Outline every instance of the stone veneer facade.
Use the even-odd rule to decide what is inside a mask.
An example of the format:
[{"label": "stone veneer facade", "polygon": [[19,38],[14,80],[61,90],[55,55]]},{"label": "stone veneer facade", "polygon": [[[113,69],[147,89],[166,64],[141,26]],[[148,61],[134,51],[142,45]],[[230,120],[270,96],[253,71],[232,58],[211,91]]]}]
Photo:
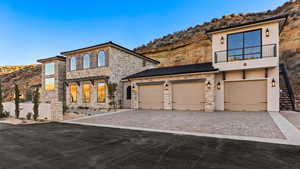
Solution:
[{"label": "stone veneer facade", "polygon": [[[42,103],[49,103],[51,106],[51,115],[49,115],[50,119],[49,120],[57,121],[62,120],[63,120],[63,109],[65,102],[65,91],[64,87],[65,75],[65,70],[66,66],[65,65],[65,60],[57,58],[53,58],[55,59],[44,60],[46,61],[40,61],[43,63],[42,70],[42,86],[41,95],[40,99]],[[55,80],[54,86],[55,90],[49,91],[45,90],[45,79],[47,79],[48,78],[54,78]],[[54,63],[55,68],[54,71],[55,73],[52,75],[45,75],[45,64],[47,63]]]},{"label": "stone veneer facade", "polygon": [[[77,102],[75,103],[70,102],[70,84],[75,83],[75,82],[71,82],[66,87],[66,105],[70,108],[87,107],[96,109],[107,108],[109,107],[109,99],[106,93],[106,103],[97,103],[97,82],[105,82],[109,81],[118,84],[116,95],[116,100],[119,108],[123,105],[122,101],[124,97],[124,88],[123,83],[121,80],[127,76],[156,66],[154,63],[138,57],[134,55],[119,49],[112,46],[99,47],[99,48],[65,54],[66,56],[66,66],[67,70],[66,75],[66,81],[81,78],[86,78],[98,76],[107,76],[108,80],[103,79],[99,79],[94,81],[94,86],[89,80],[77,82],[75,84],[80,84],[77,88]],[[82,89],[82,84],[87,83],[91,84],[91,102],[85,104],[82,100],[83,96]],[[106,53],[107,65],[102,67],[97,67],[97,56],[100,50],[104,50]],[[90,60],[91,64],[89,69],[82,69],[82,56],[87,53],[90,54]],[[77,71],[70,71],[70,57],[77,56]],[[145,65],[142,63],[145,62]]]},{"label": "stone veneer facade", "polygon": [[[210,112],[215,111],[215,80],[215,75],[214,71],[209,73],[197,73],[191,74],[177,75],[173,75],[157,77],[142,78],[134,79],[131,80],[131,85],[136,87],[132,90],[132,97],[131,104],[133,109],[139,109],[139,103],[138,96],[139,90],[137,86],[137,83],[158,82],[164,81],[163,102],[164,102],[163,109],[167,110],[171,110],[173,109],[172,100],[172,83],[169,81],[176,80],[186,80],[203,79],[205,84],[209,82],[211,83],[211,87],[209,89],[206,85],[204,90],[205,100],[204,111],[206,112]],[[168,84],[168,87],[164,87],[167,86],[164,84]]]}]

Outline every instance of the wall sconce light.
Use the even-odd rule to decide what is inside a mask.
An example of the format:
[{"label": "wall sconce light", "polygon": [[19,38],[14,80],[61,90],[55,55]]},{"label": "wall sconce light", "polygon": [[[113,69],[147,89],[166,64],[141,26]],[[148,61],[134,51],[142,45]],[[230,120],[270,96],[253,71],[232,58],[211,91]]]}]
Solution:
[{"label": "wall sconce light", "polygon": [[212,88],[211,87],[211,84],[209,80],[207,83],[208,84],[206,84],[208,89]]},{"label": "wall sconce light", "polygon": [[167,82],[165,85],[165,90],[168,90],[169,84]]},{"label": "wall sconce light", "polygon": [[268,28],[267,28],[265,32],[266,37],[269,37],[270,36],[270,32]]},{"label": "wall sconce light", "polygon": [[218,88],[216,89],[221,89],[221,84],[222,83],[218,82],[216,87]]},{"label": "wall sconce light", "polygon": [[276,82],[274,78],[273,77],[272,83],[272,87],[276,87]]},{"label": "wall sconce light", "polygon": [[222,36],[220,40],[221,44],[224,44],[224,37]]}]

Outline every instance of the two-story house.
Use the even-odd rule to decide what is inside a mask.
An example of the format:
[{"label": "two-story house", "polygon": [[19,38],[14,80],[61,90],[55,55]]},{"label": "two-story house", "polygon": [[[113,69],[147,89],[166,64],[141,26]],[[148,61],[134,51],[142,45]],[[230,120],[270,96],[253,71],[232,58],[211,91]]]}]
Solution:
[{"label": "two-story house", "polygon": [[286,16],[275,17],[248,23],[208,31],[207,34],[211,39],[212,43],[212,62],[206,63],[149,69],[129,76],[123,79],[130,81],[133,90],[132,95],[132,108],[139,109],[195,110],[210,111],[279,111],[279,99],[280,95],[279,82],[279,38],[280,32],[286,20]]},{"label": "two-story house", "polygon": [[65,56],[60,56],[39,60],[43,65],[42,101],[52,103],[53,119],[59,119],[56,112],[62,112],[62,104],[72,107],[105,108],[109,107],[107,84],[110,81],[118,84],[116,100],[122,108],[145,109],[185,110],[214,111],[279,111],[279,99],[280,95],[279,82],[279,36],[287,16],[278,16],[262,20],[208,31],[207,35],[212,39],[212,62],[168,67],[155,67],[159,62],[118,45],[111,42],[60,53]]},{"label": "two-story house", "polygon": [[[117,84],[116,100],[119,107],[130,108],[131,102],[131,83],[121,82],[122,78],[134,73],[147,69],[155,67],[159,62],[116,44],[112,42],[108,42],[102,44],[60,53],[64,56],[58,56],[39,60],[37,61],[43,64],[42,79],[42,88],[41,97],[43,102],[47,102],[52,104],[57,103],[63,104],[67,106],[76,108],[81,107],[85,107],[93,109],[104,108],[108,108],[109,106],[107,83],[110,82]],[[60,118],[52,118],[55,119],[62,119]]]}]

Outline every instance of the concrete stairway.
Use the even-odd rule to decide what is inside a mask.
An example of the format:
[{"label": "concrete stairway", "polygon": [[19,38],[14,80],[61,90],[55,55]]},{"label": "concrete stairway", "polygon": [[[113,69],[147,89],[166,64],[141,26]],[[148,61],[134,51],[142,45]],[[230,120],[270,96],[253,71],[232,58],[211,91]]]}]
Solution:
[{"label": "concrete stairway", "polygon": [[294,109],[293,104],[292,97],[291,97],[288,89],[286,79],[285,81],[284,75],[281,69],[280,74],[280,110],[286,111],[287,110],[292,110]]}]

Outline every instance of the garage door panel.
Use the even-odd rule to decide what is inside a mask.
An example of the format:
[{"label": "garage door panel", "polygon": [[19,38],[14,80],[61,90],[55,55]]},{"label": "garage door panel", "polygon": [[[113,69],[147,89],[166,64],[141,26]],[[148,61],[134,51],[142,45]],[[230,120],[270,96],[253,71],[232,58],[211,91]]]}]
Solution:
[{"label": "garage door panel", "polygon": [[225,110],[234,111],[266,111],[267,107],[267,84],[266,80],[257,80],[253,81],[241,81],[229,82],[225,82]]},{"label": "garage door panel", "polygon": [[184,83],[174,83],[172,87],[173,99],[173,109],[180,110],[204,110],[204,105],[205,101],[204,96],[204,83],[202,82],[188,82]]},{"label": "garage door panel", "polygon": [[160,84],[156,84],[158,85],[145,85],[139,86],[139,108],[144,109],[163,109],[163,86]]}]

